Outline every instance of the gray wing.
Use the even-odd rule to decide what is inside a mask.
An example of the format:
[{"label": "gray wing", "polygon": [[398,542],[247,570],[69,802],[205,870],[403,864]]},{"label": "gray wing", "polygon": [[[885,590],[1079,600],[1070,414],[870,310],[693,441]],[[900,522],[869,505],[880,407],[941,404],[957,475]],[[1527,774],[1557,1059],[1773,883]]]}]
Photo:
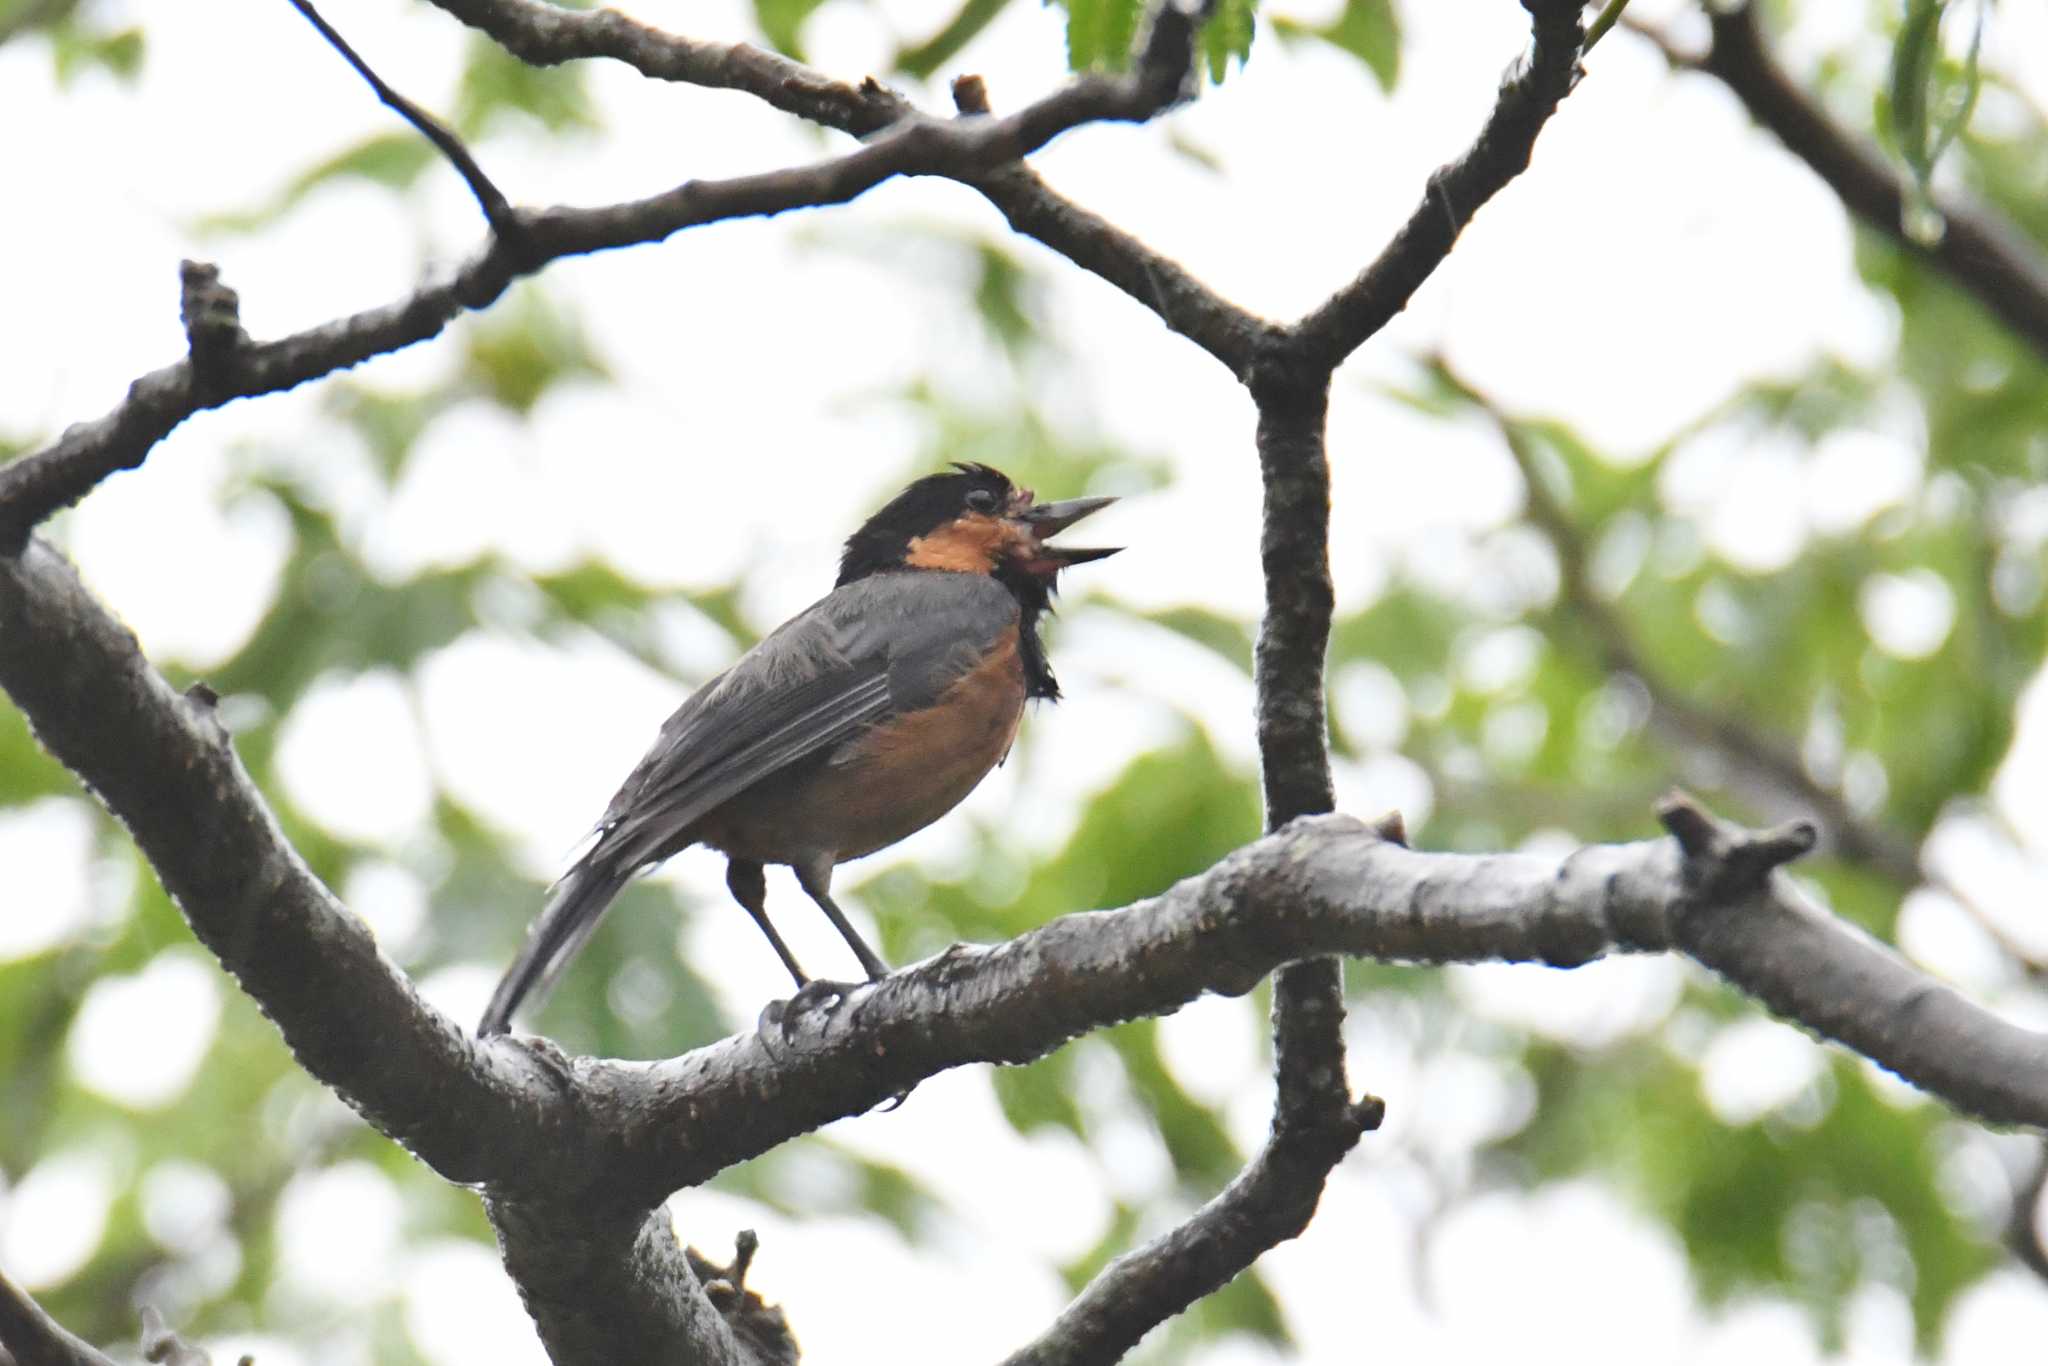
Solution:
[{"label": "gray wing", "polygon": [[927,705],[968,669],[1017,617],[1016,601],[1000,585],[982,575],[913,573],[881,574],[840,588],[770,635],[721,676],[697,692],[665,723],[655,744],[618,791],[600,823],[599,845],[625,870],[668,855],[696,821],[743,790],[796,764],[836,751],[880,720]]}]

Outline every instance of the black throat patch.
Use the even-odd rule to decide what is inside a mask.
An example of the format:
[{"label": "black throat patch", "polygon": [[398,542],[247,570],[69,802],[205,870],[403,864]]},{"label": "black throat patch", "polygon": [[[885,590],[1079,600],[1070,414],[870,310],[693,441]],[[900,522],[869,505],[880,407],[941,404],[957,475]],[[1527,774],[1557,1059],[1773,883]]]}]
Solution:
[{"label": "black throat patch", "polygon": [[1020,609],[1019,648],[1028,697],[1056,702],[1061,694],[1040,634],[1041,617],[1052,611],[1051,600],[1056,588],[1053,581],[1006,564],[998,567],[993,576],[1017,599]]}]

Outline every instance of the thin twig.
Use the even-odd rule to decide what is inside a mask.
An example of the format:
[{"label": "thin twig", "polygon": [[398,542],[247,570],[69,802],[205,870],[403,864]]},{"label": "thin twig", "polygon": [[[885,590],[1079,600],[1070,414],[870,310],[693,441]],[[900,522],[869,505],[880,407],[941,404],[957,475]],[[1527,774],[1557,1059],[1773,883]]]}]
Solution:
[{"label": "thin twig", "polygon": [[646,199],[594,208],[511,209],[512,232],[494,229],[488,243],[447,282],[424,284],[404,299],[271,342],[242,345],[225,382],[202,382],[189,359],[134,381],[122,403],[104,417],[72,426],[51,446],[0,469],[0,556],[17,553],[33,527],[116,472],[139,465],[154,445],[192,414],[235,399],[283,390],[434,336],[460,311],[486,308],[516,279],[562,257],[654,242],[686,229],[720,221],[846,202],[896,176],[935,175],[967,180],[1028,154],[1069,129],[1100,120],[1144,121],[1176,101],[1193,55],[1193,16],[1169,5],[1156,23],[1143,60],[1129,76],[1084,76],[1007,117],[943,120],[909,115],[862,147],[809,165],[713,181],[692,181]]},{"label": "thin twig", "polygon": [[1466,154],[1432,174],[1421,203],[1372,264],[1296,325],[1295,334],[1304,351],[1332,368],[1397,315],[1443,260],[1475,213],[1528,166],[1537,136],[1578,78],[1582,36],[1580,25],[1581,0],[1523,0],[1533,20],[1533,48],[1528,60],[1505,81],[1487,122]]},{"label": "thin twig", "polygon": [[[437,7],[492,38],[513,55],[540,66],[593,58],[617,61],[651,79],[742,91],[781,111],[857,137],[865,137],[918,112],[906,97],[878,82],[847,83],[751,44],[708,42],[662,31],[610,9],[572,11],[531,0],[433,0]],[[1269,324],[1212,290],[1179,264],[1049,187],[1031,168],[1019,162],[960,178],[1002,212],[1011,227],[1100,277],[1158,315],[1170,329],[1197,344],[1242,380]],[[970,112],[988,113],[986,102]]]},{"label": "thin twig", "polygon": [[380,100],[412,124],[456,169],[470,189],[490,226],[497,232],[516,231],[516,222],[509,201],[483,170],[459,136],[428,111],[387,84],[311,4],[309,0],[289,0],[374,91]]},{"label": "thin twig", "polygon": [[1903,177],[1883,156],[1834,123],[1812,97],[1779,66],[1767,48],[1754,5],[1706,6],[1713,40],[1705,54],[1687,54],[1657,31],[1629,21],[1626,26],[1658,47],[1673,68],[1703,72],[1720,80],[1747,108],[1752,116],[1822,179],[1855,216],[1913,256],[1931,264],[2044,355],[2048,357],[2048,261],[2037,244],[1992,207],[1939,199],[1935,205],[1943,225],[1938,239],[1928,243],[1906,232],[1905,215],[1912,192]]},{"label": "thin twig", "polygon": [[1588,28],[1582,48],[1582,56],[1591,51],[1621,18],[1630,0],[1609,0],[1593,24]]}]

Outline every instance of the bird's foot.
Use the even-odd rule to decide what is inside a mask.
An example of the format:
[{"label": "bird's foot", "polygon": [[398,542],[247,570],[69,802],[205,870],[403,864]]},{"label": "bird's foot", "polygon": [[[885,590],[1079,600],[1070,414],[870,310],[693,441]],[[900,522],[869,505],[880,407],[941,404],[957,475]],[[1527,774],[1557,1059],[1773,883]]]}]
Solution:
[{"label": "bird's foot", "polygon": [[[822,1011],[828,1019],[860,985],[814,978],[807,982],[788,999],[771,1001],[762,1010],[757,1020],[756,1032],[770,1056],[780,1062],[784,1055],[784,1049],[793,1043],[806,1015]],[[888,1113],[902,1107],[915,1087],[897,1092],[877,1109],[875,1113]]]},{"label": "bird's foot", "polygon": [[795,1032],[805,1016],[822,1010],[828,1017],[856,988],[856,984],[824,979],[810,979],[786,1000],[771,1001],[764,1007],[757,1021],[757,1032],[765,1039],[775,1035],[783,1045],[792,1042]]},{"label": "bird's foot", "polygon": [[857,984],[825,979],[812,979],[799,988],[787,1001],[786,1018],[820,1009],[829,1014],[856,990]]}]

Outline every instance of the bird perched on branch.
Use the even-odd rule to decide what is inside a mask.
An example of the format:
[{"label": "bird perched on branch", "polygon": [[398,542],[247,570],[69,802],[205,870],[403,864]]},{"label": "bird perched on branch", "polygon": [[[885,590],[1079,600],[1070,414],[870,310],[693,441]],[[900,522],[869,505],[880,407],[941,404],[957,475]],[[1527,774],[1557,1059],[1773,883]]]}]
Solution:
[{"label": "bird perched on branch", "polygon": [[1008,755],[1026,699],[1060,696],[1037,630],[1062,569],[1116,552],[1049,545],[1048,538],[1113,501],[1099,496],[1045,504],[988,465],[962,464],[911,483],[847,540],[834,590],[768,636],[679,707],[609,804],[591,847],[561,879],[482,1016],[481,1034],[504,1033],[525,997],[547,988],[590,935],[614,898],[634,875],[697,843],[728,856],[727,886],[765,935],[801,990],[809,980],[766,915],[764,864],[787,864],[875,980],[889,969],[850,925],[829,892],[834,866],[898,842],[948,812]]}]

